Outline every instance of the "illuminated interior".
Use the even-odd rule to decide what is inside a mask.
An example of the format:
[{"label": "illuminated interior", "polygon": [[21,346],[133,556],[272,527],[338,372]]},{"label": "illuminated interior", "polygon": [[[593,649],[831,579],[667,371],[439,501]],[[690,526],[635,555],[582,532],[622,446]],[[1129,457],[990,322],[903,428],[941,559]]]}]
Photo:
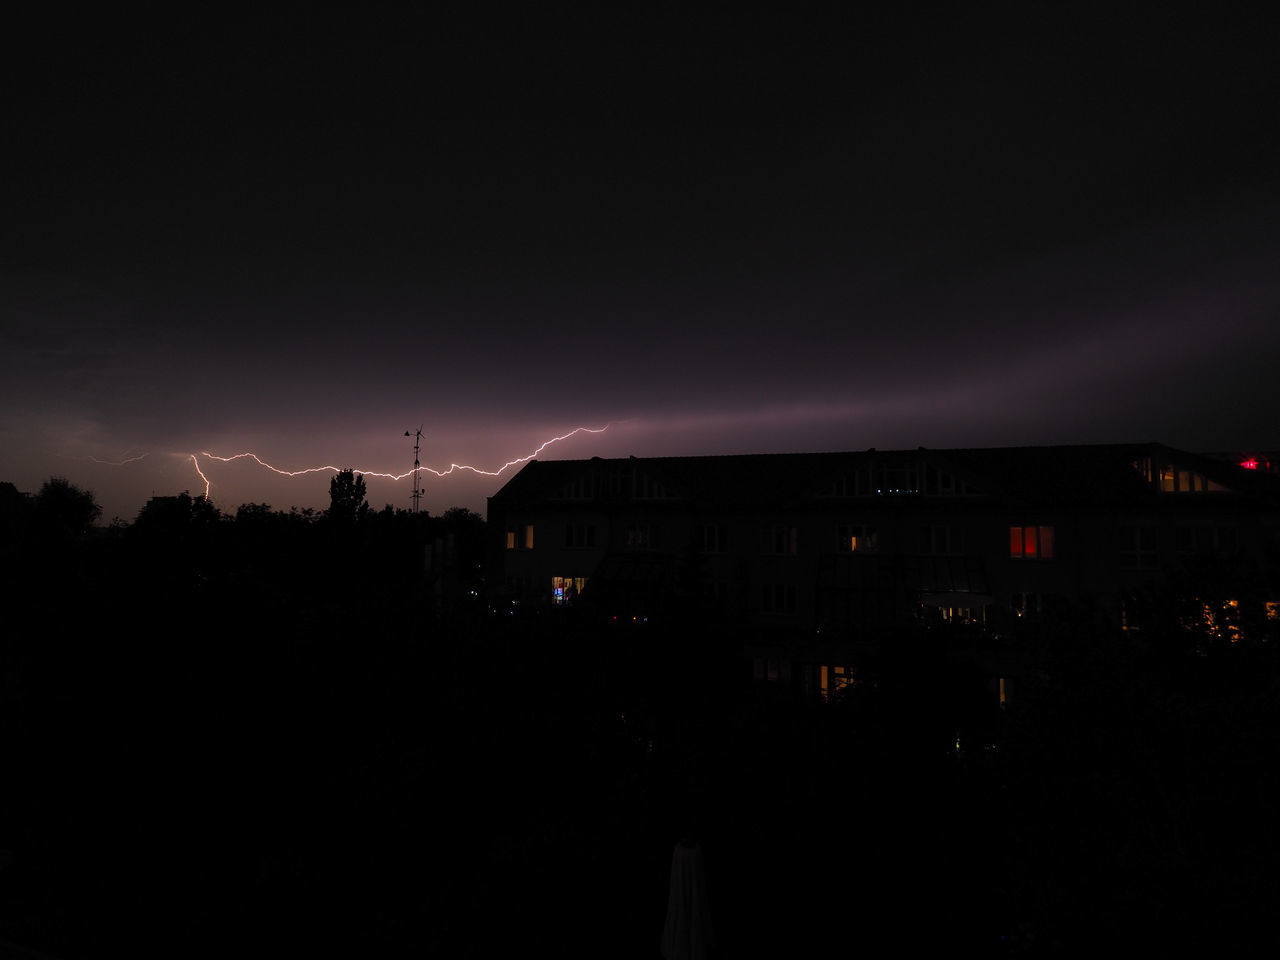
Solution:
[{"label": "illuminated interior", "polygon": [[[1172,464],[1154,464],[1151,457],[1144,457],[1133,461],[1133,468],[1149,483],[1155,485],[1164,493],[1186,493],[1223,492],[1226,488],[1197,472],[1181,468]],[[1240,462],[1240,466],[1246,469],[1257,469],[1260,465],[1258,460],[1250,458]]]},{"label": "illuminated interior", "polygon": [[1050,526],[1011,526],[1009,530],[1010,536],[1010,557],[1029,559],[1054,559],[1054,528]]},{"label": "illuminated interior", "polygon": [[875,527],[860,525],[842,525],[837,528],[837,542],[839,552],[875,552],[877,548],[877,531]]},{"label": "illuminated interior", "polygon": [[1202,474],[1170,465],[1162,467],[1159,473],[1160,488],[1162,492],[1185,493],[1220,492],[1226,490],[1221,485],[1209,480]]},{"label": "illuminated interior", "polygon": [[824,665],[819,666],[819,688],[821,696],[825,699],[831,695],[847,687],[851,686],[854,682],[854,671],[851,666],[843,665]]},{"label": "illuminated interior", "polygon": [[572,603],[581,593],[585,586],[586,578],[582,577],[552,577],[553,601],[556,605],[566,605]]}]

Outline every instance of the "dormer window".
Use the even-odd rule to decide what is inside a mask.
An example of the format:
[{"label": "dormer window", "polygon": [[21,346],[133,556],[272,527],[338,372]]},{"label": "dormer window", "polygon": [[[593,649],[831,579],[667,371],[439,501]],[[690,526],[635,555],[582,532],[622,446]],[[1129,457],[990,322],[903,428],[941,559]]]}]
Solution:
[{"label": "dormer window", "polygon": [[635,485],[635,498],[640,499],[663,499],[667,498],[667,492],[664,484],[653,480],[645,474],[637,474]]},{"label": "dormer window", "polygon": [[1216,492],[1226,489],[1211,481],[1201,474],[1174,466],[1169,465],[1162,468],[1160,472],[1160,491],[1168,493],[1199,493],[1212,491]]},{"label": "dormer window", "polygon": [[1201,473],[1168,463],[1162,464],[1155,461],[1150,457],[1142,457],[1133,461],[1132,466],[1147,483],[1164,493],[1189,493],[1224,492],[1226,488],[1208,478]]},{"label": "dormer window", "polygon": [[949,473],[935,468],[931,465],[926,465],[923,472],[924,476],[924,491],[927,496],[966,496],[971,492],[964,480]]},{"label": "dormer window", "polygon": [[919,493],[918,470],[915,463],[900,463],[896,464],[881,464],[874,472],[875,494],[886,496],[914,495]]},{"label": "dormer window", "polygon": [[560,493],[560,498],[570,500],[591,499],[594,493],[592,477],[588,475],[582,475],[571,481],[563,487]]}]

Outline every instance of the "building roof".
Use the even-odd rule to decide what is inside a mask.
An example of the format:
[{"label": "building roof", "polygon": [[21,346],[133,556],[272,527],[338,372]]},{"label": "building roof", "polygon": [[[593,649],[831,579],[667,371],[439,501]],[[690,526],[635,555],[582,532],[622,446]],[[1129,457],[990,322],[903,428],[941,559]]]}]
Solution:
[{"label": "building roof", "polygon": [[[724,507],[741,505],[781,507],[832,496],[835,485],[847,480],[844,496],[903,496],[925,492],[927,470],[947,479],[944,496],[964,494],[968,498],[1030,503],[1153,502],[1160,492],[1160,471],[1169,469],[1202,476],[1212,491],[1246,493],[1280,504],[1280,477],[1243,469],[1239,465],[1154,443],[1096,445],[846,451],[842,452],[531,461],[489,500],[493,503],[583,499],[585,484],[592,483],[590,499],[633,499],[714,502]],[[852,477],[862,472],[856,494]],[[882,483],[900,483],[903,487],[886,489]],[[1150,464],[1150,476],[1140,470],[1143,463]]]}]

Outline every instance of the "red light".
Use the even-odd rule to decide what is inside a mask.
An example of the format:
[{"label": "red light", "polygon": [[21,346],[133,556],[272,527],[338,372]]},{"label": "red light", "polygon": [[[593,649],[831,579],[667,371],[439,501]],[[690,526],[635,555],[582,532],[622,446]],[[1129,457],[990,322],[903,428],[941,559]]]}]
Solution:
[{"label": "red light", "polygon": [[1257,470],[1260,462],[1255,458],[1249,458],[1240,462],[1241,467],[1248,470]]}]

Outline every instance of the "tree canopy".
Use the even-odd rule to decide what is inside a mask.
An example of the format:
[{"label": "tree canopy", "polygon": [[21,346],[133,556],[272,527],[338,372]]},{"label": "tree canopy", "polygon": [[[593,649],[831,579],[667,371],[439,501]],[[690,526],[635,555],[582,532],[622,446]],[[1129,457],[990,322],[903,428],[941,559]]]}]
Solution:
[{"label": "tree canopy", "polygon": [[78,487],[62,477],[52,477],[43,484],[36,497],[36,513],[43,527],[73,536],[83,534],[101,516],[101,508],[97,503],[92,492]]},{"label": "tree canopy", "polygon": [[338,472],[332,479],[330,485],[330,494],[331,502],[328,515],[331,520],[340,523],[352,523],[357,519],[363,519],[368,511],[365,483],[362,475],[355,474],[352,469],[346,469]]}]

